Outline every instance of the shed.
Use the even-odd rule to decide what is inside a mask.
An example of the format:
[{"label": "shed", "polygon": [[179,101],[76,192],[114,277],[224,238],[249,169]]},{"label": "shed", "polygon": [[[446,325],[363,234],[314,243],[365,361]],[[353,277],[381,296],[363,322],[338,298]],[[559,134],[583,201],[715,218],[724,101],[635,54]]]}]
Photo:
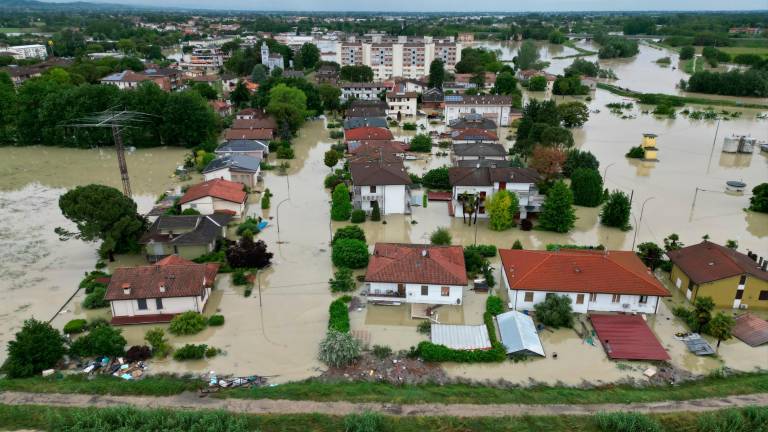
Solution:
[{"label": "shed", "polygon": [[529,355],[535,354],[545,357],[545,353],[532,318],[530,316],[517,311],[509,311],[496,316],[496,321],[498,326],[502,344],[505,346],[507,354],[515,354],[519,353]]},{"label": "shed", "polygon": [[668,360],[671,358],[658,340],[641,315],[625,315],[591,314],[590,318],[598,337],[610,359],[639,360]]},{"label": "shed", "polygon": [[754,347],[768,343],[768,321],[759,318],[752,314],[748,313],[740,315],[735,318],[735,324],[732,330],[733,335],[747,344]]},{"label": "shed", "polygon": [[698,356],[703,356],[714,355],[715,351],[708,342],[699,335],[694,333],[682,339],[685,344],[690,352]]},{"label": "shed", "polygon": [[491,349],[491,342],[489,336],[487,327],[484,325],[455,325],[435,324],[433,323],[431,327],[431,339],[432,343],[442,345],[455,350],[487,350]]}]

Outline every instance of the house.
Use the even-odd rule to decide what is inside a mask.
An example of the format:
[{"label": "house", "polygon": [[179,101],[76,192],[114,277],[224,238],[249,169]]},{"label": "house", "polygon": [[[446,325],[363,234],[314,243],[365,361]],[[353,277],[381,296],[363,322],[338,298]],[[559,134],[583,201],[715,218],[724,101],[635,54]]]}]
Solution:
[{"label": "house", "polygon": [[227,117],[232,114],[232,106],[229,101],[221,100],[214,100],[209,102],[209,104],[212,108],[214,112],[218,114],[221,118]]},{"label": "house", "polygon": [[300,78],[304,79],[305,75],[303,71],[289,69],[284,71],[283,72],[282,77],[287,78]]},{"label": "house", "polygon": [[227,214],[213,214],[211,215],[160,215],[140,239],[138,243],[143,245],[146,258],[150,262],[156,262],[170,255],[174,255],[190,260],[213,251],[216,245],[217,240],[224,238],[226,234],[227,225],[233,217]]},{"label": "house", "polygon": [[315,78],[318,84],[323,83],[334,85],[339,81],[339,69],[331,65],[325,64],[319,68],[315,74]]},{"label": "house", "polygon": [[508,126],[512,119],[510,115],[512,110],[512,97],[501,95],[480,95],[476,96],[458,95],[446,95],[445,100],[444,118],[446,122],[450,122],[461,117],[466,114],[479,114],[494,121],[497,124],[501,126]]},{"label": "house", "polygon": [[101,84],[115,85],[122,90],[129,89],[133,89],[139,86],[143,81],[151,81],[158,85],[163,91],[171,91],[171,83],[168,77],[160,75],[153,75],[151,76],[129,70],[124,71],[108,75],[100,80]]},{"label": "house", "polygon": [[259,181],[261,158],[237,154],[221,156],[211,161],[202,171],[205,180],[222,179],[240,183],[249,188],[253,188]]},{"label": "house", "polygon": [[[455,129],[450,133],[451,139],[454,145],[459,144],[493,143],[497,143],[499,140],[495,132],[490,131],[483,129],[474,129],[468,128],[466,129]],[[504,147],[499,144],[503,151]],[[506,150],[504,150],[505,154]]]},{"label": "house", "polygon": [[497,124],[492,119],[484,117],[482,115],[475,113],[469,113],[471,114],[466,114],[450,122],[448,126],[453,130],[462,129],[481,129],[495,133],[497,129]]},{"label": "house", "polygon": [[212,179],[189,187],[179,201],[182,211],[187,209],[192,208],[204,215],[209,215],[215,213],[226,213],[234,215],[238,217],[244,213],[247,196],[243,184],[223,179]]},{"label": "house", "polygon": [[395,116],[399,118],[402,116],[415,116],[417,113],[417,105],[418,95],[416,92],[394,91],[386,93],[386,103],[388,104],[387,115],[391,116]]},{"label": "house", "polygon": [[255,140],[229,140],[218,146],[214,153],[218,155],[238,155],[254,157],[263,160],[269,153],[269,147],[267,143]]},{"label": "house", "polygon": [[236,119],[249,119],[262,118],[268,116],[264,111],[260,109],[250,108],[244,108],[236,113]]},{"label": "house", "polygon": [[503,285],[508,290],[509,308],[520,311],[529,311],[534,309],[535,304],[542,302],[550,295],[564,295],[570,298],[573,311],[578,313],[601,312],[655,313],[661,297],[667,297],[671,295],[633,251],[605,251],[566,249],[555,251],[500,249]]},{"label": "house", "polygon": [[220,81],[222,86],[222,90],[226,93],[228,93],[232,91],[236,88],[239,78],[236,74],[229,73],[225,73],[220,76]]},{"label": "house", "polygon": [[346,118],[362,117],[366,117],[370,118],[375,117],[386,117],[386,111],[388,107],[387,103],[378,99],[372,100],[363,100],[355,99],[350,103],[349,107],[346,111]]},{"label": "house", "polygon": [[479,167],[455,167],[449,168],[449,180],[452,187],[452,200],[455,211],[455,217],[465,217],[463,201],[467,195],[475,196],[479,202],[477,209],[477,217],[487,217],[484,204],[485,200],[500,190],[509,190],[517,195],[519,202],[520,219],[526,219],[530,212],[539,212],[545,196],[539,194],[537,184],[541,178],[535,170],[529,168],[495,167],[483,166]]},{"label": "house", "polygon": [[392,132],[388,129],[384,128],[370,127],[359,127],[361,128],[348,129],[344,131],[345,139],[348,145],[353,142],[368,141],[390,141],[394,139]]},{"label": "house", "polygon": [[409,148],[408,144],[398,141],[356,141],[354,146],[350,146],[349,151],[350,154],[349,161],[353,162],[362,158],[366,158],[366,160],[375,160],[381,158],[382,152],[388,159],[390,155],[394,155],[400,159],[404,159],[405,153]]},{"label": "house", "polygon": [[246,119],[240,118],[236,118],[233,122],[230,128],[239,130],[246,129],[260,129],[271,130],[273,135],[277,129],[277,123],[273,116],[264,116],[262,117],[255,117]]},{"label": "house", "polygon": [[32,45],[24,45],[10,46],[6,48],[9,52],[14,53],[13,57],[16,59],[46,59],[48,56],[48,54],[46,46],[41,44],[34,44]]},{"label": "house", "polygon": [[343,127],[345,129],[352,129],[364,127],[388,128],[388,123],[385,117],[352,117],[344,120]]},{"label": "house", "polygon": [[425,90],[422,94],[422,108],[426,110],[437,110],[442,111],[444,108],[444,94],[442,89],[438,88],[432,88]]},{"label": "house", "polygon": [[698,244],[667,252],[669,258],[673,265],[670,278],[677,288],[684,291],[687,299],[693,302],[700,296],[712,297],[716,307],[739,309],[768,309],[768,260],[751,252],[745,254],[706,240]]},{"label": "house", "polygon": [[225,132],[224,139],[228,141],[235,140],[245,140],[266,141],[270,141],[274,139],[274,129],[257,128],[255,129],[227,129]]},{"label": "house", "polygon": [[443,246],[419,244],[376,243],[364,278],[365,290],[369,302],[387,304],[399,304],[406,303],[424,305],[461,305],[463,301],[463,294],[468,282],[462,246]]},{"label": "house", "polygon": [[556,76],[542,71],[530,69],[524,70],[518,70],[516,74],[516,78],[522,83],[527,83],[531,78],[540,76],[545,78],[547,83],[546,88],[547,91],[553,91],[554,83],[557,78]]},{"label": "house", "polygon": [[487,143],[479,142],[477,143],[462,143],[453,145],[453,158],[454,162],[464,160],[469,160],[474,161],[488,159],[502,161],[506,161],[507,151],[502,145],[495,143]]},{"label": "house", "polygon": [[392,89],[392,85],[384,82],[378,82],[376,83],[345,83],[340,86],[341,92],[340,100],[343,102],[352,98],[360,100],[379,100],[379,95],[384,92],[388,91]]},{"label": "house", "polygon": [[373,153],[363,153],[350,160],[349,167],[353,188],[353,207],[370,213],[376,201],[382,215],[395,214],[411,214],[411,199],[410,186],[412,182],[401,158],[380,148],[377,156]]},{"label": "house", "polygon": [[472,168],[480,168],[484,167],[495,168],[501,168],[510,167],[511,163],[507,160],[489,159],[468,159],[464,160],[455,160],[453,165],[457,167]]},{"label": "house", "polygon": [[597,80],[594,78],[585,76],[581,76],[580,79],[580,84],[587,87],[590,91],[595,91],[597,87]]},{"label": "house", "polygon": [[[474,82],[475,80],[476,74],[467,73],[461,74],[458,73],[454,75],[454,82],[458,85],[464,88],[476,88],[479,86]],[[496,82],[496,74],[492,72],[485,72],[483,79],[483,85],[479,87],[486,89],[490,89],[494,87]]]},{"label": "house", "polygon": [[175,315],[190,311],[202,313],[208,301],[220,264],[211,263],[197,264],[179,257],[171,255],[153,265],[115,269],[110,279],[105,298],[110,304],[113,325],[135,324],[169,322]]},{"label": "house", "polygon": [[421,80],[409,78],[398,78],[394,80],[396,84],[402,92],[413,92],[421,94],[428,88],[426,82]]}]

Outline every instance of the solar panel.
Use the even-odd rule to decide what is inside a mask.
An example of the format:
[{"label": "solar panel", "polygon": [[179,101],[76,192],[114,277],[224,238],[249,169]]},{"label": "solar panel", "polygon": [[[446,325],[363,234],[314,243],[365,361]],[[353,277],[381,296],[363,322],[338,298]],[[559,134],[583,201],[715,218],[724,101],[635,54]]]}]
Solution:
[{"label": "solar panel", "polygon": [[463,96],[459,95],[448,95],[444,97],[445,102],[446,101],[457,102],[463,100]]}]

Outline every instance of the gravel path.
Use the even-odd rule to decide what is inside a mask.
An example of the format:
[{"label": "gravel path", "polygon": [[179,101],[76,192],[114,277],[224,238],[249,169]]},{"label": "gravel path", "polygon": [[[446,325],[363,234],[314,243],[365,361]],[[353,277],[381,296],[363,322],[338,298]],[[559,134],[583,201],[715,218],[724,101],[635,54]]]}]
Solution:
[{"label": "gravel path", "polygon": [[369,410],[391,415],[404,416],[434,416],[487,417],[533,415],[587,415],[603,411],[633,411],[645,413],[689,412],[699,412],[746,406],[768,406],[768,393],[682,401],[667,401],[648,403],[579,405],[573,404],[533,405],[511,404],[404,404],[396,404],[274,400],[222,399],[200,396],[191,392],[168,397],[124,396],[11,392],[10,392],[0,393],[0,404],[13,405],[44,405],[64,407],[106,407],[129,405],[141,408],[202,409],[215,409],[247,414],[296,414],[317,413],[331,415],[344,415]]}]

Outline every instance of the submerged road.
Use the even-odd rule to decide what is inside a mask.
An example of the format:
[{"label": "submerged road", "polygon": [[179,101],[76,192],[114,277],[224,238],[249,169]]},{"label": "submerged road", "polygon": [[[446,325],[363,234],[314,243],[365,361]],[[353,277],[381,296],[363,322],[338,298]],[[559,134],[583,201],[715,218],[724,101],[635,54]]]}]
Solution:
[{"label": "submerged road", "polygon": [[186,393],[170,397],[124,396],[12,392],[0,393],[0,404],[13,405],[44,405],[61,407],[102,408],[128,405],[139,408],[152,409],[160,408],[193,410],[206,409],[258,415],[273,414],[303,414],[316,413],[330,415],[345,415],[368,410],[394,416],[432,416],[487,417],[534,415],[542,416],[553,415],[589,415],[599,412],[631,411],[645,413],[700,412],[751,406],[768,406],[768,393],[679,401],[666,401],[647,403],[579,405],[573,404],[533,405],[517,404],[402,404],[304,401],[260,399],[255,400],[202,397],[195,393]]}]

